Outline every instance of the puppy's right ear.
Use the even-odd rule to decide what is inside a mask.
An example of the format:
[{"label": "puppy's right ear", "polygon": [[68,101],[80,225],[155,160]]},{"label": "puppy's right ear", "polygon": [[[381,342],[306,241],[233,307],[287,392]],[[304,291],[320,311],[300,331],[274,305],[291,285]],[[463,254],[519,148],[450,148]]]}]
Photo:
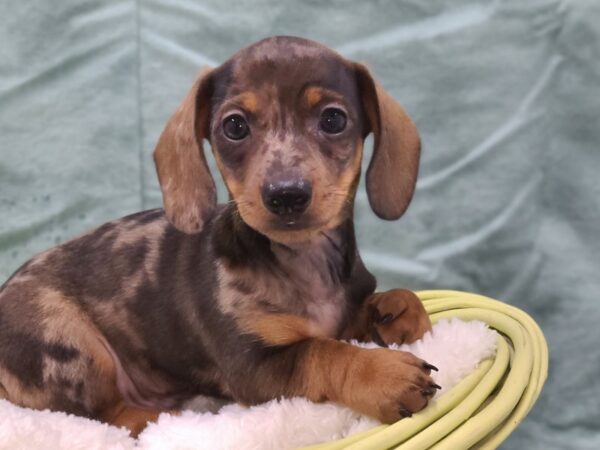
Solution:
[{"label": "puppy's right ear", "polygon": [[163,196],[164,208],[168,219],[178,229],[187,233],[195,233],[200,232],[216,207],[216,193],[214,181],[208,168],[202,145],[203,139],[208,136],[210,113],[210,101],[213,89],[212,70],[205,70],[200,75],[181,104],[169,120],[160,137],[154,153],[154,159]]}]

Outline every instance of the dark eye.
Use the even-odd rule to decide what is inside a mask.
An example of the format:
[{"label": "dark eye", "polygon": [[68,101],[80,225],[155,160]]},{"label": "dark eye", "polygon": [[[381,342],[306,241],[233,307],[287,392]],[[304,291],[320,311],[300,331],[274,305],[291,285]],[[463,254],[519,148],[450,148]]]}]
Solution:
[{"label": "dark eye", "polygon": [[239,114],[232,114],[224,119],[222,125],[224,133],[229,139],[236,140],[240,140],[246,137],[249,133],[249,128],[248,124],[244,118]]},{"label": "dark eye", "polygon": [[321,114],[319,125],[322,131],[329,134],[336,134],[341,133],[345,129],[347,122],[346,114],[340,109],[336,108],[326,108]]}]

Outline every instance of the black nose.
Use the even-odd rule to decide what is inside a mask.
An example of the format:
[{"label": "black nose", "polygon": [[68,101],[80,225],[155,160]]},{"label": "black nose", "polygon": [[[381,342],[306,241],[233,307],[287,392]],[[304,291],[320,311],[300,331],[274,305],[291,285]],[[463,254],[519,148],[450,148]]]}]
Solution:
[{"label": "black nose", "polygon": [[306,179],[287,179],[287,180],[268,182],[262,187],[262,195],[263,201],[268,210],[277,215],[283,215],[296,213],[297,214],[304,212],[310,203],[312,191],[311,185]]}]

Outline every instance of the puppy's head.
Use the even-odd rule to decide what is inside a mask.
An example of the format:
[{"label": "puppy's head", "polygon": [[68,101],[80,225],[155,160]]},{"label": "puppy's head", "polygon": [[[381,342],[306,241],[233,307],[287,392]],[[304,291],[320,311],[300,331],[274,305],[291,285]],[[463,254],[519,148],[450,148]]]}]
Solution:
[{"label": "puppy's head", "polygon": [[209,140],[221,174],[243,220],[254,229],[276,241],[285,242],[304,240],[315,234],[335,227],[350,216],[359,178],[364,139],[370,132],[374,133],[374,151],[367,173],[367,192],[372,209],[381,218],[391,220],[401,217],[412,197],[417,175],[420,145],[417,129],[402,108],[375,82],[364,66],[347,60],[331,50],[315,42],[293,37],[275,37],[263,40],[240,51],[222,65],[201,75],[163,131],[154,154],[167,215],[175,226],[188,233],[198,232],[213,211],[216,203],[215,188],[201,146],[203,139]]}]

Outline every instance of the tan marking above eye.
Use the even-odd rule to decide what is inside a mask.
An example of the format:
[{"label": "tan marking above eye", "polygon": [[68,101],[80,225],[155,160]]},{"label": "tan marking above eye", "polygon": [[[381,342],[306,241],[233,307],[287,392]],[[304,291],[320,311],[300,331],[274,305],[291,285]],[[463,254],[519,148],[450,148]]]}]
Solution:
[{"label": "tan marking above eye", "polygon": [[239,95],[239,100],[242,107],[247,111],[254,114],[258,111],[258,98],[256,94],[252,92],[247,92]]},{"label": "tan marking above eye", "polygon": [[330,107],[335,107],[342,110],[348,114],[347,100],[344,94],[333,90],[317,86],[308,86],[303,93],[303,98],[311,109],[320,103],[326,102],[331,103]]},{"label": "tan marking above eye", "polygon": [[232,114],[237,113],[243,116],[246,114],[256,114],[259,109],[259,96],[255,93],[251,91],[247,91],[226,99],[220,107],[218,108],[217,115],[223,119]]},{"label": "tan marking above eye", "polygon": [[323,93],[321,88],[315,87],[310,87],[305,91],[304,95],[306,100],[310,107],[312,107],[316,105],[320,102],[323,97]]}]

